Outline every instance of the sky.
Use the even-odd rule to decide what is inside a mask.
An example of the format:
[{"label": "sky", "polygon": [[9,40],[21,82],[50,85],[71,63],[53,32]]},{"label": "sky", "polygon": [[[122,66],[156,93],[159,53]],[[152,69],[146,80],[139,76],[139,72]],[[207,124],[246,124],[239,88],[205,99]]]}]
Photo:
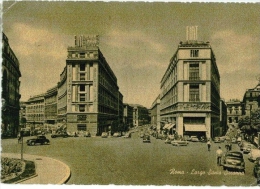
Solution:
[{"label": "sky", "polygon": [[124,97],[124,103],[137,104],[150,108],[153,102],[160,92],[160,82],[169,64],[171,58],[177,50],[179,42],[186,40],[186,26],[198,26],[198,41],[210,41],[215,56],[220,75],[220,96],[227,101],[234,99],[242,100],[246,89],[254,88],[258,83],[257,77],[260,73],[260,3],[206,3],[156,2],[101,2],[29,1],[4,1],[2,9],[2,30],[7,36],[11,47],[20,62],[20,69],[22,76],[20,89],[21,101],[27,101],[31,96],[43,93],[57,84],[60,76],[66,64],[67,52],[67,46],[74,46],[74,35],[100,35],[99,47],[117,78],[119,89]]}]

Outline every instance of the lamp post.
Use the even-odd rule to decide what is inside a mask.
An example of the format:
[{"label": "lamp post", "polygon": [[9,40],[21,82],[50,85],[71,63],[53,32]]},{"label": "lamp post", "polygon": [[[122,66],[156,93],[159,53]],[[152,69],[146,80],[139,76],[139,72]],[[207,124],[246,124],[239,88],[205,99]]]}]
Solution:
[{"label": "lamp post", "polygon": [[23,131],[20,131],[20,135],[21,139],[20,138],[21,142],[21,160],[23,160],[23,135],[24,135]]}]

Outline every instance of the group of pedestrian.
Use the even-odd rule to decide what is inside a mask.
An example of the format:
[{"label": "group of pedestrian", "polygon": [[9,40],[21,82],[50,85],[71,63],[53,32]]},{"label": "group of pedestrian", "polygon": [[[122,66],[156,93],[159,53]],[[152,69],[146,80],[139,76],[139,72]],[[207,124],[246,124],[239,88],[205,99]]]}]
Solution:
[{"label": "group of pedestrian", "polygon": [[[219,147],[216,152],[217,160],[217,165],[220,166],[221,165],[221,161],[223,153],[223,152],[220,146]],[[211,142],[209,139],[207,142],[207,148],[209,152],[211,147]]]}]

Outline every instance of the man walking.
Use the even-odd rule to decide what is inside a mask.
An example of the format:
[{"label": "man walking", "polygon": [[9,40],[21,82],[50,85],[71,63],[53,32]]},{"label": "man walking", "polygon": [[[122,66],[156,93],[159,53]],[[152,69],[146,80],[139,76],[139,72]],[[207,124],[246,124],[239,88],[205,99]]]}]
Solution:
[{"label": "man walking", "polygon": [[217,165],[220,166],[221,164],[221,160],[223,153],[223,152],[220,146],[219,145],[219,149],[216,151],[217,159]]},{"label": "man walking", "polygon": [[211,143],[209,139],[207,142],[208,151],[210,151]]}]

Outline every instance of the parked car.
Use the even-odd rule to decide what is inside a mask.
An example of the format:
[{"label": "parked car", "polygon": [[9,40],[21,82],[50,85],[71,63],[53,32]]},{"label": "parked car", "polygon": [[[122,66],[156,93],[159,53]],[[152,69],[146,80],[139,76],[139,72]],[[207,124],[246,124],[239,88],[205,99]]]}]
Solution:
[{"label": "parked car", "polygon": [[258,149],[252,144],[250,144],[246,146],[247,147],[243,149],[243,153],[246,154],[250,153],[252,149]]},{"label": "parked car", "polygon": [[113,137],[121,137],[121,134],[118,132],[117,132],[113,134]]},{"label": "parked car", "polygon": [[26,144],[32,146],[38,144],[44,145],[42,144],[49,144],[50,143],[49,138],[48,140],[45,136],[41,135],[39,136],[34,137],[36,138],[28,139],[26,143],[28,143]]},{"label": "parked car", "polygon": [[243,151],[244,154],[246,154],[250,153],[251,149],[256,149],[256,148],[253,144],[246,142],[245,142],[240,146],[240,150]]},{"label": "parked car", "polygon": [[258,149],[251,149],[250,153],[249,154],[248,160],[252,162],[256,161],[257,158],[260,157],[260,150]]},{"label": "parked car", "polygon": [[88,131],[87,130],[84,134],[84,137],[91,137],[91,133]]},{"label": "parked car", "polygon": [[68,134],[66,133],[54,133],[56,134],[51,134],[51,138],[55,138],[60,137],[67,138],[68,136]]},{"label": "parked car", "polygon": [[220,143],[221,142],[220,137],[214,137],[214,143]]},{"label": "parked car", "polygon": [[188,135],[183,135],[183,139],[187,141],[190,141],[191,139],[192,138]]},{"label": "parked car", "polygon": [[131,138],[131,132],[127,132],[123,137],[124,138]]},{"label": "parked car", "polygon": [[224,142],[226,139],[226,137],[224,136],[220,136],[222,137],[218,137],[220,138],[220,142]]},{"label": "parked car", "polygon": [[150,143],[151,142],[150,137],[150,135],[144,135],[143,138],[143,143]]},{"label": "parked car", "polygon": [[102,138],[107,138],[108,137],[108,133],[106,132],[102,132],[101,137]]},{"label": "parked car", "polygon": [[229,169],[231,169],[245,172],[245,163],[243,158],[243,154],[241,152],[237,151],[230,151],[226,153],[223,158],[223,164],[222,162],[223,168],[224,170]]},{"label": "parked car", "polygon": [[253,173],[256,178],[259,178],[260,176],[260,157],[256,158],[256,161],[254,162],[255,164],[253,169]]},{"label": "parked car", "polygon": [[171,141],[171,144],[174,146],[186,146],[190,143],[188,141],[184,140],[175,140]]},{"label": "parked car", "polygon": [[191,136],[191,142],[199,142],[199,140],[197,136]]},{"label": "parked car", "polygon": [[172,143],[170,142],[174,140],[174,135],[168,135],[166,139],[165,140],[165,144],[170,144]]}]

